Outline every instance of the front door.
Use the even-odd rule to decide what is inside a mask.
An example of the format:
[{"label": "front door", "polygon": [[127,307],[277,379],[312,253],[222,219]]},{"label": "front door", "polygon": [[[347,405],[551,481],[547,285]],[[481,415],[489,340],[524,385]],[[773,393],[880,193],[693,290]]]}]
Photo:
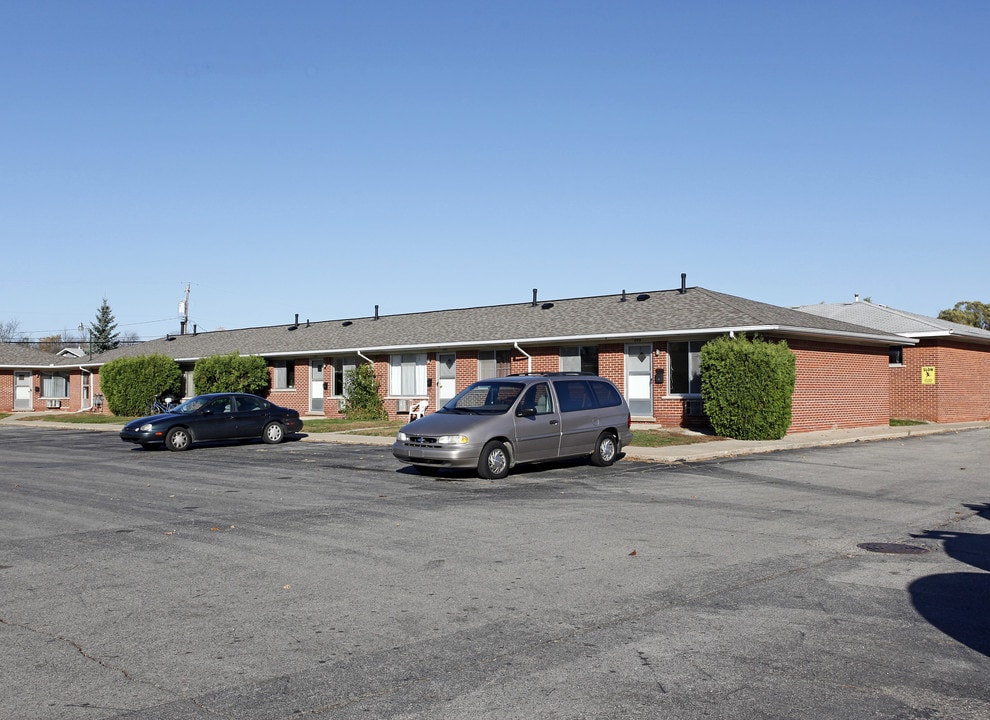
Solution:
[{"label": "front door", "polygon": [[436,403],[438,408],[442,406],[456,395],[456,357],[454,353],[440,353],[437,357],[437,394]]},{"label": "front door", "polygon": [[641,417],[652,417],[654,412],[652,391],[653,385],[652,348],[650,344],[627,345],[626,354],[626,397],[632,416]]},{"label": "front door", "polygon": [[310,361],[310,399],[309,410],[312,412],[318,412],[322,413],[324,410],[324,361],[321,359],[314,359]]},{"label": "front door", "polygon": [[29,411],[33,409],[32,386],[31,388],[32,375],[30,371],[14,371],[14,404],[13,409],[16,411]]}]

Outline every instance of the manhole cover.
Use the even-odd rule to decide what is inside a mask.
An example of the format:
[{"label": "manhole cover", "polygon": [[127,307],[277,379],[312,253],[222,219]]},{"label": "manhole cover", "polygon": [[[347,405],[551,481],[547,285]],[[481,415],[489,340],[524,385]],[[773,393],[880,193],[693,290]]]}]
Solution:
[{"label": "manhole cover", "polygon": [[892,554],[924,554],[930,551],[923,547],[897,543],[861,543],[856,546],[870,552]]}]

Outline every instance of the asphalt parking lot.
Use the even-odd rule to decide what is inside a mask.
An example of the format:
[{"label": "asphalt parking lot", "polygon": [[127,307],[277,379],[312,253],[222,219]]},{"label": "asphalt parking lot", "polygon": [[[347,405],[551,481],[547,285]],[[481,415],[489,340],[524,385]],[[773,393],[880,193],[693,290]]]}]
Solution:
[{"label": "asphalt parking lot", "polygon": [[483,481],[468,473],[428,479],[394,461],[387,447],[293,441],[279,446],[218,444],[178,453],[144,451],[121,442],[113,432],[0,426],[0,717],[13,719],[424,718],[832,718],[973,719],[990,717],[990,430],[980,430],[675,465],[622,461],[607,469],[576,462],[526,468],[501,481]]}]

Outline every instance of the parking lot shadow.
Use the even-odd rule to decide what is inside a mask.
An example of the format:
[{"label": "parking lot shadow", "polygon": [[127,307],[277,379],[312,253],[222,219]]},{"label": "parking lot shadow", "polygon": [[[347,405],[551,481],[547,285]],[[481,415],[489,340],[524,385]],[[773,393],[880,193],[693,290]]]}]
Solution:
[{"label": "parking lot shadow", "polygon": [[[942,540],[946,555],[985,572],[967,572],[936,574],[920,578],[908,587],[915,609],[934,626],[951,637],[986,656],[990,656],[990,535],[939,530],[913,535],[918,538]],[[990,520],[990,505],[965,505],[983,518]]]}]

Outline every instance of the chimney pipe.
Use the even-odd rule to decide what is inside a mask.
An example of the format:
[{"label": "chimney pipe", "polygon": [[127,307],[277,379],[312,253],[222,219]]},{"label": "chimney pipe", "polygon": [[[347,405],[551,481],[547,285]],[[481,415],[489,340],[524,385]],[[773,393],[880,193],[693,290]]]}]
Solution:
[{"label": "chimney pipe", "polygon": [[532,305],[534,308],[537,304],[537,300],[538,290],[539,289],[535,288],[532,291]]},{"label": "chimney pipe", "polygon": [[858,303],[860,301],[860,297],[858,293],[857,292],[854,296],[854,302]]},{"label": "chimney pipe", "polygon": [[687,274],[682,272],[681,275],[681,283],[680,294],[686,294],[686,280]]},{"label": "chimney pipe", "polygon": [[294,325],[298,326],[299,322],[299,314],[297,313],[296,312],[295,317]]},{"label": "chimney pipe", "polygon": [[374,319],[375,321],[379,320],[379,305],[376,304],[374,307],[375,307]]}]

